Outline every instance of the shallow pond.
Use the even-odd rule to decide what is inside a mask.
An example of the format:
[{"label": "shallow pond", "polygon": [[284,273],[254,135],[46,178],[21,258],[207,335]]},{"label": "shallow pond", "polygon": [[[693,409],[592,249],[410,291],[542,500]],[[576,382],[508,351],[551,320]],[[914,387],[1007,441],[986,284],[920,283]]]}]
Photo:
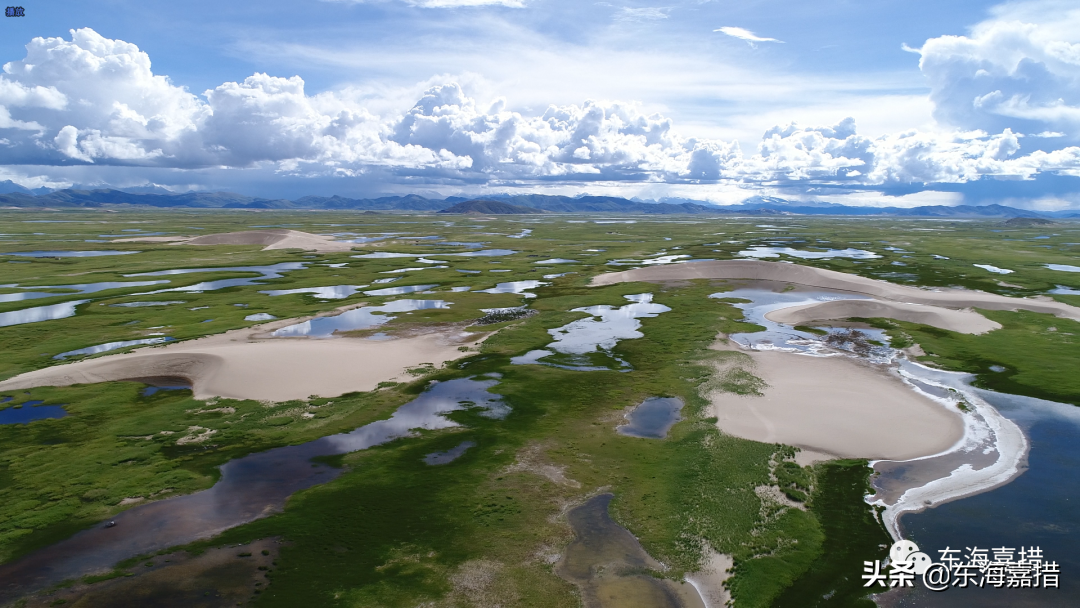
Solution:
[{"label": "shallow pond", "polygon": [[153,276],[167,276],[183,274],[218,272],[244,272],[257,273],[262,276],[247,278],[226,279],[202,282],[187,286],[141,293],[135,295],[146,295],[169,292],[184,292],[195,293],[239,286],[258,285],[264,280],[281,278],[286,272],[305,269],[309,262],[285,262],[267,266],[225,267],[176,269],[124,275],[126,277]]},{"label": "shallow pond", "polygon": [[679,414],[684,405],[680,398],[668,398],[654,397],[645,400],[626,414],[627,424],[621,425],[616,428],[618,433],[625,435],[642,438],[664,439],[671,427],[681,419]]},{"label": "shallow pond", "polygon": [[414,267],[408,267],[396,269],[385,271],[380,272],[381,274],[400,273],[419,271],[430,269],[444,269],[449,267],[441,264],[440,266]]},{"label": "shallow pond", "polygon": [[426,291],[438,286],[438,284],[428,284],[424,285],[417,285],[394,287],[365,291],[364,294],[371,296],[388,296],[401,295],[418,292]]},{"label": "shallow pond", "polygon": [[475,409],[486,417],[501,419],[510,412],[499,395],[488,392],[498,380],[463,378],[442,382],[433,382],[425,392],[399,408],[390,418],[373,422],[347,433],[323,437],[307,443],[277,448],[243,457],[222,465],[220,479],[211,489],[136,506],[111,518],[117,524],[109,529],[99,526],[85,530],[14,563],[0,565],[0,580],[21,583],[23,587],[0,587],[0,601],[65,580],[104,570],[122,559],[188,543],[281,511],[288,497],[296,492],[334,479],[343,471],[311,460],[316,457],[342,454],[365,449],[414,434],[413,429],[433,430],[460,426],[444,416],[453,411]]},{"label": "shallow pond", "polygon": [[1080,295],[1080,289],[1075,289],[1060,285],[1056,285],[1056,289],[1048,291],[1048,293],[1062,295]]},{"label": "shallow pond", "polygon": [[828,249],[824,251],[814,251],[800,250],[789,247],[776,247],[754,246],[746,250],[737,252],[740,256],[756,258],[775,258],[786,255],[802,259],[822,259],[839,258],[862,259],[874,259],[882,257],[874,252],[859,249],[849,248],[841,250],[833,249]]},{"label": "shallow pond", "polygon": [[278,290],[267,290],[258,292],[271,296],[276,296],[298,294],[309,294],[315,297],[325,299],[342,299],[350,297],[369,285],[336,285],[332,286],[304,288]]},{"label": "shallow pond", "polygon": [[632,303],[618,308],[605,305],[577,308],[570,311],[588,313],[590,317],[572,322],[564,326],[548,330],[555,341],[542,350],[535,350],[510,360],[514,364],[543,364],[584,371],[611,369],[629,370],[630,365],[610,352],[620,340],[640,338],[644,335],[637,330],[641,327],[640,318],[650,318],[670,310],[667,306],[652,303],[652,293],[623,296]]},{"label": "shallow pond", "polygon": [[48,257],[94,257],[136,254],[142,252],[136,251],[100,250],[93,251],[44,251],[16,252],[4,253],[0,255],[13,256],[43,258]]},{"label": "shallow pond", "polygon": [[535,261],[534,264],[576,264],[581,262],[571,259],[555,258],[550,259]]},{"label": "shallow pond", "polygon": [[45,292],[25,291],[21,293],[0,294],[0,302],[18,301],[41,298],[88,294],[106,290],[115,289],[139,287],[168,283],[168,280],[154,281],[112,282],[103,282],[87,284],[36,286],[19,287],[18,285],[8,285],[4,287],[23,289],[40,289],[63,290],[62,292]]},{"label": "shallow pond", "polygon": [[278,329],[270,334],[276,337],[332,338],[336,332],[343,332],[366,329],[384,324],[395,318],[391,313],[408,312],[427,309],[448,308],[450,303],[440,300],[424,300],[404,299],[390,302],[380,306],[367,306],[346,311],[336,316],[320,317]]},{"label": "shallow pond", "polygon": [[46,306],[35,307],[8,312],[0,313],[0,327],[59,319],[75,316],[76,307],[91,300],[79,300]]},{"label": "shallow pond", "polygon": [[503,249],[481,249],[476,251],[452,253],[424,254],[397,253],[395,252],[375,252],[366,254],[350,256],[360,259],[412,258],[419,258],[428,255],[434,255],[437,257],[498,257],[510,255],[517,253],[515,250]]},{"label": "shallow pond", "polygon": [[973,264],[974,267],[980,268],[996,274],[1010,274],[1014,272],[1013,270],[1005,269],[997,267],[992,265],[984,264]]},{"label": "shallow pond", "polygon": [[477,293],[504,293],[523,294],[527,297],[536,297],[535,294],[526,293],[526,290],[534,289],[541,286],[548,285],[548,283],[535,280],[526,280],[524,281],[516,281],[497,284],[495,287],[484,290],[478,290]]},{"label": "shallow pond", "polygon": [[576,537],[567,548],[563,558],[556,567],[558,575],[579,588],[585,606],[592,608],[686,608],[705,607],[695,589],[688,583],[676,583],[651,576],[648,571],[661,571],[663,566],[649,555],[631,533],[613,521],[607,512],[613,494],[602,494],[567,512],[567,519]]},{"label": "shallow pond", "polygon": [[[44,401],[34,400],[24,402],[18,406],[8,407],[0,410],[0,424],[27,424],[36,420],[61,418],[66,416],[67,412],[62,405],[40,405]],[[9,397],[6,401],[10,401]]]},{"label": "shallow pond", "polygon": [[1057,271],[1072,272],[1080,272],[1080,266],[1076,266],[1059,264],[1045,264],[1046,268]]},{"label": "shallow pond", "polygon": [[53,357],[54,360],[62,360],[71,356],[84,355],[91,355],[132,346],[162,344],[176,339],[169,337],[156,337],[144,339],[111,342],[75,350],[64,352]]},{"label": "shallow pond", "polygon": [[138,307],[161,306],[180,304],[185,304],[187,301],[138,301],[140,302],[135,302],[112,304],[108,305],[111,307]]},{"label": "shallow pond", "polygon": [[428,454],[424,457],[424,463],[433,466],[447,464],[455,460],[464,454],[469,449],[478,445],[472,441],[465,441],[451,449],[441,452],[435,452]]},{"label": "shallow pond", "polygon": [[255,313],[244,317],[244,321],[268,321],[277,319],[277,317],[271,314],[267,313]]},{"label": "shallow pond", "polygon": [[781,292],[782,285],[777,283],[778,289],[756,288],[741,288],[730,291],[711,294],[709,298],[750,300],[746,303],[731,304],[744,312],[744,321],[765,327],[763,331],[731,334],[731,338],[746,346],[761,346],[769,344],[796,349],[802,345],[789,345],[788,341],[793,339],[800,341],[817,338],[816,334],[795,330],[790,326],[769,320],[764,316],[772,311],[799,305],[847,299],[871,299],[867,296],[823,291],[795,291]]}]

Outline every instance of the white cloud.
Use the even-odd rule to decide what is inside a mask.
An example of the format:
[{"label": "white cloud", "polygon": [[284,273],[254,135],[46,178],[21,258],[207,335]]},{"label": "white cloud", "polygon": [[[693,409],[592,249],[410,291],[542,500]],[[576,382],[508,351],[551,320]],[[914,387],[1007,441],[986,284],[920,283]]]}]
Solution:
[{"label": "white cloud", "polygon": [[752,46],[758,42],[768,42],[783,43],[783,41],[773,38],[765,37],[761,37],[746,29],[739,27],[729,26],[725,26],[712,31],[721,33],[745,41]]},{"label": "white cloud", "polygon": [[0,162],[10,165],[131,165],[174,170],[262,167],[297,176],[371,176],[417,184],[486,184],[492,187],[576,183],[760,186],[764,184],[809,187],[820,184],[853,187],[969,182],[988,176],[1027,180],[1044,171],[1080,176],[1080,147],[1024,152],[1021,132],[1008,128],[937,132],[912,130],[871,138],[859,134],[851,117],[829,127],[776,126],[767,130],[756,147],[680,133],[671,118],[631,102],[590,100],[528,112],[510,111],[504,98],[482,103],[453,81],[430,85],[407,111],[368,111],[370,99],[348,90],[308,95],[303,79],[257,73],[239,82],[226,82],[197,96],[152,72],[149,56],[130,43],[107,39],[88,29],[72,31],[72,40],[35,38],[28,47],[26,60],[8,63],[0,77],[0,126],[8,143],[0,151]]},{"label": "white cloud", "polygon": [[932,87],[931,98],[935,105],[935,118],[942,123],[962,129],[979,129],[996,133],[1008,128],[1021,133],[1058,132],[1068,134],[1071,141],[1080,141],[1080,12],[1074,3],[1046,2],[1009,3],[994,11],[995,17],[976,25],[967,36],[942,36],[928,40],[918,51],[921,55],[920,68]]},{"label": "white cloud", "polygon": [[672,7],[642,7],[638,8],[630,7],[621,7],[619,11],[616,15],[616,19],[623,21],[651,21],[665,19],[669,17],[668,13]]}]

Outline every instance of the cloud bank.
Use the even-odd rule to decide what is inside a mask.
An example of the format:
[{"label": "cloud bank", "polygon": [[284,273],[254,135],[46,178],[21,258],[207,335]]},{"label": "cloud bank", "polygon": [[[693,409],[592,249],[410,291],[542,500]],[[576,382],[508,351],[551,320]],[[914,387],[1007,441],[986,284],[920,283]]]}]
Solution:
[{"label": "cloud bank", "polygon": [[[1069,39],[1071,29],[999,19],[978,25],[968,36],[944,36],[928,40],[918,51],[941,129],[933,132],[905,131],[871,139],[859,134],[853,117],[828,127],[775,126],[752,144],[703,138],[680,132],[669,118],[621,101],[586,101],[529,114],[510,110],[504,99],[481,103],[452,81],[430,87],[412,107],[391,115],[376,115],[344,91],[307,94],[303,78],[256,73],[240,82],[227,82],[197,95],[152,70],[150,57],[133,43],[105,38],[89,28],[71,31],[71,38],[33,38],[24,59],[5,64],[0,79],[0,163],[41,168],[77,166],[159,168],[181,170],[272,168],[282,175],[369,177],[414,184],[479,184],[514,187],[556,183],[693,184],[872,187],[970,182],[988,177],[1028,180],[1045,173],[1080,177],[1080,45]],[[488,3],[483,0],[417,0],[414,5],[443,6]],[[775,41],[729,26],[722,33],[749,41]]]}]

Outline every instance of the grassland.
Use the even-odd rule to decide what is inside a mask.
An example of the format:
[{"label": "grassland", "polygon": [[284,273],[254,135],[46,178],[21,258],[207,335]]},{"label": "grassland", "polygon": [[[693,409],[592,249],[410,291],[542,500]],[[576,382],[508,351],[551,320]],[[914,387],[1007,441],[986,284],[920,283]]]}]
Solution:
[{"label": "grassland", "polygon": [[[656,575],[677,577],[698,567],[705,545],[736,558],[731,588],[739,606],[797,605],[800,594],[836,592],[830,605],[860,605],[862,593],[844,579],[858,573],[858,562],[878,555],[884,534],[861,499],[868,470],[858,462],[798,470],[788,448],[724,436],[705,418],[702,386],[716,387],[709,362],[720,354],[707,348],[718,332],[738,330],[741,313],[728,303],[705,297],[725,287],[709,284],[586,286],[589,276],[612,269],[607,262],[659,254],[727,260],[752,245],[867,249],[883,257],[869,260],[806,260],[801,263],[910,284],[965,287],[1010,295],[1039,295],[1059,285],[1080,289],[1080,274],[1048,270],[1045,263],[1080,265],[1077,225],[1012,230],[990,223],[909,220],[628,218],[635,223],[595,224],[582,217],[478,219],[446,216],[203,212],[2,212],[1,251],[122,248],[143,253],[114,257],[39,259],[0,257],[0,285],[63,285],[104,281],[171,280],[168,284],[0,303],[0,312],[87,298],[74,317],[0,328],[0,379],[56,363],[55,354],[102,343],[164,334],[182,340],[255,324],[243,318],[259,311],[286,318],[327,312],[341,305],[392,300],[364,295],[328,301],[306,295],[268,296],[257,291],[333,285],[372,285],[376,279],[403,276],[389,285],[438,284],[433,293],[404,296],[445,299],[452,307],[400,315],[380,330],[399,333],[437,324],[466,324],[483,316],[481,309],[529,304],[539,315],[481,328],[499,330],[480,351],[457,364],[372,393],[270,405],[251,401],[195,401],[186,390],[141,395],[141,384],[119,383],[35,389],[0,407],[36,400],[66,404],[67,418],[0,427],[0,561],[9,561],[124,509],[133,497],[156,499],[210,487],[221,463],[241,455],[341,432],[387,416],[431,381],[494,372],[504,374],[495,389],[513,409],[505,420],[491,420],[466,411],[451,415],[461,425],[333,459],[348,471],[334,481],[295,495],[283,513],[239,527],[191,549],[277,536],[285,540],[267,586],[251,598],[259,605],[373,605],[578,605],[573,588],[553,574],[551,559],[571,540],[562,512],[602,489],[616,494],[610,512],[670,569]],[[1080,388],[1067,368],[1077,358],[1076,323],[1032,313],[984,312],[1005,328],[973,337],[909,324],[891,325],[893,335],[919,343],[935,365],[976,372],[987,387],[1076,403]],[[509,358],[550,343],[548,330],[584,316],[570,309],[597,304],[622,305],[624,295],[647,292],[673,310],[643,321],[643,339],[621,341],[614,351],[633,371],[576,371],[509,364]],[[200,247],[86,242],[130,228],[187,234],[233,231],[257,225],[281,225],[311,232],[399,233],[350,253],[318,254],[237,246]],[[663,442],[614,434],[625,408],[650,396],[678,396],[685,400],[684,419]],[[259,276],[235,271],[127,278],[122,275],[179,268],[260,266],[302,261],[307,267],[252,285],[195,293],[133,294],[220,279]],[[810,490],[807,511],[761,500],[755,487],[786,482],[799,499]],[[505,281],[535,279],[559,273],[529,299],[519,295],[474,293]],[[470,249],[415,237],[436,236],[519,252],[505,257],[438,257]],[[396,274],[386,271],[426,265],[409,258],[355,259],[368,251],[414,252],[450,265]],[[452,448],[467,439],[478,445],[447,466],[426,466],[423,455]],[[176,444],[192,427],[216,431],[207,442]],[[734,378],[721,387],[734,392],[754,391],[754,378]],[[182,299],[184,304],[129,308],[109,304]],[[990,264],[1016,272],[1000,276],[971,265]],[[551,257],[577,260],[569,264],[536,264]],[[534,232],[524,239],[509,238],[526,226]],[[473,294],[449,291],[467,285]]]}]

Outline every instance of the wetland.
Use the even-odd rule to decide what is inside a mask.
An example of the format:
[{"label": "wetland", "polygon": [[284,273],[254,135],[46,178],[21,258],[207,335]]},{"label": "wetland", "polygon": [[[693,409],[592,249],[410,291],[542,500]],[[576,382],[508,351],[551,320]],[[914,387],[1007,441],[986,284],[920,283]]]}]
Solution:
[{"label": "wetland", "polygon": [[[414,362],[361,390],[251,398],[206,395],[178,363],[157,374],[0,390],[0,604],[113,603],[144,587],[147,598],[189,598],[195,581],[222,605],[583,605],[698,606],[721,591],[739,606],[806,606],[805,598],[831,598],[827,605],[860,607],[869,601],[858,579],[864,560],[883,559],[895,535],[934,549],[965,543],[1039,544],[1066,569],[1078,560],[1069,544],[1072,450],[1080,381],[1071,370],[1080,358],[1080,323],[1063,309],[974,308],[979,317],[897,317],[899,307],[856,310],[894,317],[832,316],[789,324],[768,315],[789,308],[882,300],[880,295],[783,281],[689,277],[594,284],[596,275],[639,267],[663,272],[749,257],[918,287],[926,294],[993,294],[1031,305],[1080,306],[1080,227],[1067,223],[1049,235],[989,221],[815,218],[702,218],[531,216],[526,230],[514,218],[479,217],[458,223],[433,215],[206,211],[118,211],[101,224],[99,211],[2,211],[11,254],[21,264],[4,264],[0,276],[0,382],[77,365],[163,355],[201,340],[236,335],[238,348],[281,344],[279,375],[308,363],[323,348],[364,345],[335,356],[344,375],[378,366],[381,349],[420,344]],[[890,460],[857,446],[842,454],[794,435],[758,435],[726,425],[717,404],[810,406],[806,395],[860,386],[868,378],[888,377],[896,407],[924,408],[956,420],[956,439],[942,449]],[[257,228],[255,223],[320,234],[336,229],[353,250],[309,251],[226,244],[87,243],[100,235],[190,234],[191,224],[207,235]],[[705,579],[696,574],[712,562],[732,564],[725,576]],[[237,373],[204,358],[198,378]],[[876,443],[901,455],[913,445],[894,435]],[[264,338],[232,333],[268,322]],[[57,255],[55,240],[79,241],[72,251]],[[972,471],[959,489],[955,470]],[[808,382],[788,390],[784,378]]]}]

